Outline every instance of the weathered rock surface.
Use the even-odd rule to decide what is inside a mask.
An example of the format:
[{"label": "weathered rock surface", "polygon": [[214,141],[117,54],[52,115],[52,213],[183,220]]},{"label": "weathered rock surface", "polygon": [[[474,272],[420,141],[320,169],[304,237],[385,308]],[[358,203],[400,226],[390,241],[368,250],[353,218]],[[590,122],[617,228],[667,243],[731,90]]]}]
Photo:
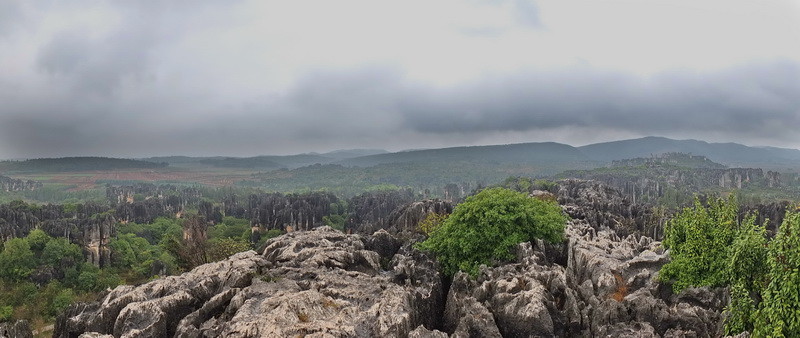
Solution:
[{"label": "weathered rock surface", "polygon": [[[140,286],[120,286],[109,293],[100,303],[72,305],[59,317],[55,330],[55,337],[73,337],[88,331],[120,337],[159,336],[192,337],[224,336],[229,337],[279,337],[303,335],[359,337],[367,336],[406,337],[417,328],[418,335],[426,333],[419,326],[435,329],[443,303],[442,283],[435,262],[423,254],[406,246],[395,250],[385,268],[381,266],[382,256],[377,252],[367,248],[373,237],[345,234],[323,226],[312,231],[291,233],[271,240],[262,255],[252,251],[237,254],[224,261],[203,265],[183,275],[159,279]],[[374,237],[385,240],[385,232]]]},{"label": "weathered rock surface", "polygon": [[631,234],[659,239],[663,236],[663,218],[653,214],[652,208],[644,205],[632,203],[616,189],[600,182],[574,179],[558,180],[558,202],[568,207],[564,210],[574,219],[584,220],[596,228],[608,228],[623,236]]},{"label": "weathered rock surface", "polygon": [[0,338],[33,338],[33,334],[28,322],[24,320],[19,320],[12,322],[0,323]]},{"label": "weathered rock surface", "polygon": [[40,182],[31,180],[27,180],[15,179],[8,177],[0,175],[0,190],[8,192],[17,191],[35,190],[42,188],[43,184]]},{"label": "weathered rock surface", "polygon": [[416,231],[417,226],[429,213],[446,214],[450,214],[453,210],[453,206],[451,202],[443,200],[432,199],[413,202],[397,208],[396,210],[389,215],[388,230],[390,233],[400,235],[407,238]]},{"label": "weathered rock surface", "polygon": [[[669,260],[659,242],[635,232],[622,237],[625,229],[610,221],[632,216],[632,212],[623,205],[607,204],[609,192],[590,182],[571,181],[559,195],[569,203],[563,207],[572,214],[597,216],[573,219],[566,228],[567,241],[559,246],[538,241],[520,244],[517,249],[517,262],[494,267],[484,267],[474,280],[461,272],[455,275],[447,299],[443,328],[455,336],[557,337],[715,337],[721,334],[721,311],[727,302],[725,290],[702,288],[688,289],[677,295],[672,294],[669,286],[658,282],[657,271]],[[570,204],[572,200],[582,204]]]},{"label": "weathered rock surface", "polygon": [[567,240],[559,245],[536,241],[518,244],[516,261],[482,269],[476,279],[460,272],[444,283],[435,261],[383,229],[371,235],[347,235],[327,227],[289,233],[268,241],[263,253],[249,252],[237,254],[224,261],[203,265],[181,276],[167,277],[139,286],[120,286],[113,290],[100,302],[74,305],[58,318],[55,337],[75,337],[88,331],[118,337],[151,336],[198,337],[279,337],[305,335],[321,337],[716,337],[721,334],[722,309],[728,300],[724,289],[693,288],[674,295],[670,286],[658,282],[657,272],[669,259],[659,242],[646,235],[652,225],[645,222],[648,214],[603,185],[582,181],[562,182],[558,197],[565,211],[573,216],[566,229]]}]

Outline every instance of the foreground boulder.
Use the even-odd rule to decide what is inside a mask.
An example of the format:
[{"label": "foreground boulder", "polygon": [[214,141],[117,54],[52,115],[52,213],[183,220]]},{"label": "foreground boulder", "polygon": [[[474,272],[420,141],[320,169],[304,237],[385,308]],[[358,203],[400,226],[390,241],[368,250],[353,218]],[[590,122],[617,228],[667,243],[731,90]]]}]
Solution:
[{"label": "foreground boulder", "polygon": [[347,235],[324,226],[313,231],[291,233],[271,240],[262,254],[251,251],[237,254],[224,261],[203,265],[182,275],[159,279],[140,286],[120,286],[113,290],[101,302],[72,305],[58,318],[54,337],[73,337],[85,332],[94,332],[121,337],[208,337],[215,336],[238,337],[278,337],[317,334],[328,336],[361,337],[365,336],[404,337],[422,325],[433,330],[438,316],[430,316],[443,308],[443,289],[435,261],[407,246],[397,249],[397,254],[383,252],[384,256],[368,248],[369,243],[386,241],[385,234],[376,235],[379,240],[357,235]]},{"label": "foreground boulder", "polygon": [[[566,225],[566,242],[555,245],[539,241],[518,244],[516,260],[482,268],[476,278],[460,272],[444,283],[435,261],[389,231],[380,230],[371,235],[347,235],[327,227],[289,233],[268,241],[262,253],[243,252],[220,262],[203,265],[182,275],[164,278],[138,286],[119,286],[98,302],[71,305],[57,320],[54,337],[67,337],[112,335],[118,337],[292,337],[296,336],[339,337],[711,337],[721,336],[722,308],[729,302],[724,289],[692,288],[673,295],[670,285],[658,281],[658,270],[669,260],[660,243],[646,234],[661,232],[647,220],[653,214],[629,203],[601,184],[570,180],[562,185],[558,195],[564,210],[574,218]],[[427,210],[419,206],[408,210]]]}]

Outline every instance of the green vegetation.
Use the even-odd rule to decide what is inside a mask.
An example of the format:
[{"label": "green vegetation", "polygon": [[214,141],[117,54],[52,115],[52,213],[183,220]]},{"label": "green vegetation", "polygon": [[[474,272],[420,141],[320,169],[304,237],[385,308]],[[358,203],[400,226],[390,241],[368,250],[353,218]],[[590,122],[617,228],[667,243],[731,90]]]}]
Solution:
[{"label": "green vegetation", "polygon": [[0,254],[0,320],[27,319],[35,323],[51,320],[61,310],[78,298],[91,298],[95,293],[108,287],[116,286],[121,280],[108,270],[102,270],[85,262],[80,248],[63,238],[53,238],[37,228],[24,238],[14,238],[6,241]]},{"label": "green vegetation", "polygon": [[481,191],[476,195],[470,197],[456,207],[453,213],[431,235],[427,240],[419,244],[419,249],[428,250],[435,253],[446,275],[450,276],[460,270],[475,276],[481,264],[489,264],[498,260],[507,260],[513,257],[512,249],[519,243],[536,239],[542,239],[552,242],[559,242],[563,240],[564,227],[567,219],[557,204],[529,197],[525,194],[502,188],[494,188]]},{"label": "green vegetation", "polygon": [[0,203],[8,203],[15,200],[22,200],[30,202],[43,203],[66,203],[89,202],[101,202],[105,200],[105,189],[94,189],[74,190],[77,186],[73,185],[55,184],[44,184],[44,186],[35,190],[15,191],[8,192],[0,191]]},{"label": "green vegetation", "polygon": [[158,163],[128,159],[111,158],[101,157],[67,157],[63,158],[53,158],[31,159],[20,161],[0,161],[0,171],[11,172],[68,172],[98,170],[133,169],[143,169],[162,168],[168,165],[165,163]]},{"label": "green vegetation", "polygon": [[440,228],[441,226],[446,220],[449,214],[444,214],[431,212],[427,214],[423,220],[419,222],[417,226],[417,230],[422,233],[429,236],[436,230]]},{"label": "green vegetation", "polygon": [[736,236],[736,232],[739,227],[738,220],[738,207],[733,196],[726,201],[721,199],[710,200],[708,207],[704,207],[698,199],[692,208],[686,208],[666,224],[663,245],[670,250],[671,261],[662,267],[660,274],[661,279],[667,281],[674,281],[673,288],[676,292],[690,286],[722,286],[727,284],[729,278],[727,269],[728,257],[728,251]]},{"label": "green vegetation", "polygon": [[725,327],[726,334],[737,334],[744,331],[752,332],[754,337],[800,337],[800,254],[800,213],[793,211],[787,213],[777,235],[770,241],[763,226],[755,224],[754,217],[748,215],[742,222],[738,222],[738,206],[734,195],[726,200],[718,199],[710,201],[706,207],[696,201],[694,207],[685,209],[666,225],[664,245],[670,249],[671,262],[663,266],[660,275],[661,280],[674,282],[673,287],[676,292],[690,286],[730,287],[731,300],[726,308],[727,316]]},{"label": "green vegetation", "polygon": [[768,269],[766,276],[766,287],[761,294],[762,300],[754,317],[753,322],[755,328],[753,332],[754,337],[800,337],[800,212],[788,212],[776,237],[770,242],[766,261]]}]

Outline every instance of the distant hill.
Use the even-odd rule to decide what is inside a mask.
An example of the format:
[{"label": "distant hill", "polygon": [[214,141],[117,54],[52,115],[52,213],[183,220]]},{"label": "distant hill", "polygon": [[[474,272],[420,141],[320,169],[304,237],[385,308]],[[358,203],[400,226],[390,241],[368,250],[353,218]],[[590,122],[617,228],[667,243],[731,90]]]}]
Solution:
[{"label": "distant hill", "polygon": [[712,161],[706,157],[701,155],[694,155],[682,153],[673,153],[672,152],[652,156],[647,158],[637,158],[612,161],[611,167],[667,167],[680,168],[711,169],[723,169],[727,168],[726,166]]},{"label": "distant hill", "polygon": [[531,143],[500,145],[459,147],[407,151],[358,157],[337,162],[347,166],[371,166],[380,164],[399,163],[418,163],[465,162],[485,164],[539,164],[554,165],[589,161],[589,158],[576,148],[565,144],[548,142],[544,143]]},{"label": "distant hill", "polygon": [[715,162],[736,167],[752,167],[775,168],[800,167],[800,150],[769,147],[752,147],[734,143],[711,143],[695,140],[677,140],[661,137],[646,137],[637,139],[599,143],[580,147],[578,149],[589,158],[596,161],[609,162],[617,160],[636,158],[644,158],[666,153],[687,153],[704,156]]},{"label": "distant hill", "polygon": [[776,169],[800,168],[800,150],[770,147],[752,147],[734,143],[711,143],[695,140],[677,140],[661,137],[646,137],[637,139],[600,143],[577,147],[553,142],[459,147],[411,150],[390,153],[379,149],[361,149],[339,150],[321,154],[313,153],[281,156],[231,157],[190,157],[178,156],[149,158],[144,160],[155,162],[166,162],[175,166],[197,166],[262,170],[293,169],[316,164],[335,164],[352,167],[366,167],[384,164],[411,164],[415,163],[438,164],[454,164],[466,162],[483,165],[517,165],[536,167],[536,172],[558,172],[571,169],[584,169],[608,165],[615,161],[638,158],[645,159],[669,153],[680,153],[703,156],[711,161],[733,167]]},{"label": "distant hill", "polygon": [[344,150],[338,150],[322,154],[314,153],[309,153],[293,155],[269,155],[249,157],[225,157],[221,156],[207,157],[170,156],[146,158],[142,160],[157,162],[165,162],[177,166],[208,166],[219,168],[252,169],[260,170],[281,169],[292,169],[317,164],[328,164],[347,159],[363,156],[388,153],[386,150],[378,149],[348,149]]},{"label": "distant hill", "polygon": [[167,163],[161,163],[129,159],[112,158],[102,157],[66,157],[62,158],[54,158],[32,159],[21,161],[4,161],[0,162],[0,171],[9,172],[67,172],[124,169],[143,169],[162,168],[167,166]]},{"label": "distant hill", "polygon": [[338,150],[326,153],[320,154],[322,156],[330,158],[337,160],[341,160],[353,158],[358,157],[374,155],[390,153],[388,151],[381,149],[346,149],[344,150]]}]

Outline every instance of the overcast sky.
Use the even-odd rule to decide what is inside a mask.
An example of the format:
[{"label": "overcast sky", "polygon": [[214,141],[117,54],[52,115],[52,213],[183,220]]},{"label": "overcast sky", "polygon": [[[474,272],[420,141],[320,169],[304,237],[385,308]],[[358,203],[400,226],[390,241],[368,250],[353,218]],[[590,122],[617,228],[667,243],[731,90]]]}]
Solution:
[{"label": "overcast sky", "polygon": [[0,0],[0,158],[94,155],[133,157],[160,155],[235,155],[284,154],[350,148],[382,148],[390,150],[444,146],[553,141],[576,145],[651,135],[800,148],[800,0],[667,0],[663,1],[467,0],[338,1],[195,0]]}]

